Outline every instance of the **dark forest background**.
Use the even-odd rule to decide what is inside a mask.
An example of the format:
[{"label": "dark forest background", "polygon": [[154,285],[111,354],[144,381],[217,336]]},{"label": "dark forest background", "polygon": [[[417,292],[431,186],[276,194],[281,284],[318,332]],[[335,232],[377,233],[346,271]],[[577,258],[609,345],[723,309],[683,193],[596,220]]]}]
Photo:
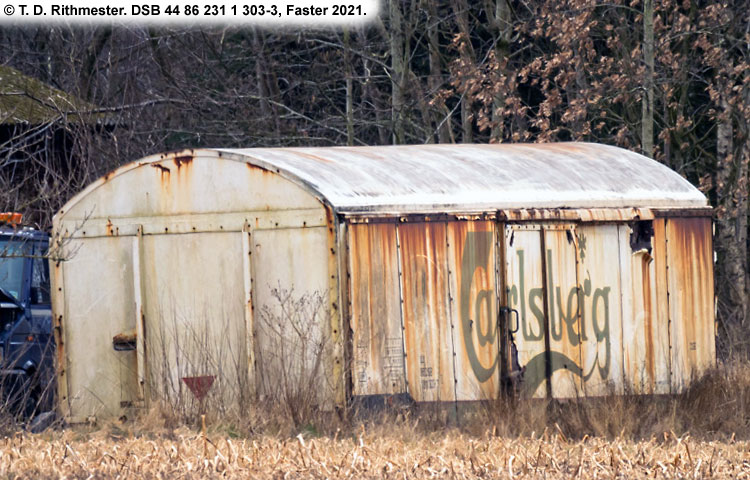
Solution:
[{"label": "dark forest background", "polygon": [[75,193],[107,171],[148,154],[189,147],[226,147],[448,143],[588,141],[616,145],[647,155],[671,167],[701,189],[715,208],[716,283],[720,355],[747,354],[749,324],[748,187],[750,156],[750,7],[746,1],[568,0],[382,1],[380,19],[366,26],[343,29],[267,30],[259,28],[93,27],[1,27],[0,38],[0,208],[24,212],[28,220],[48,229],[52,214]]}]

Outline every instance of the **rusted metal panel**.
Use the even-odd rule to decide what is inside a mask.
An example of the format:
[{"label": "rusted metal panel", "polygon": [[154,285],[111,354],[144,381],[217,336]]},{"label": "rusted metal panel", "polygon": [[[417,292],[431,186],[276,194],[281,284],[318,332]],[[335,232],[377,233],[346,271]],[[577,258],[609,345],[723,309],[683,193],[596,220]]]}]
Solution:
[{"label": "rusted metal panel", "polygon": [[340,342],[338,346],[341,363],[335,401],[342,407],[351,396],[352,377],[351,360],[351,353],[350,318],[350,299],[348,264],[349,266],[349,250],[347,230],[348,226],[343,220],[337,219],[336,231],[337,249],[337,299],[340,310]]},{"label": "rusted metal panel", "polygon": [[648,208],[582,208],[578,209],[568,208],[550,208],[548,209],[507,209],[498,211],[498,216],[500,220],[517,222],[522,221],[558,221],[607,222],[620,222],[636,218],[643,219],[649,219],[654,218],[654,212]]},{"label": "rusted metal panel", "polygon": [[500,209],[495,211],[452,213],[435,212],[431,213],[395,213],[381,212],[351,213],[345,214],[346,220],[351,223],[378,223],[387,222],[410,223],[441,222],[464,220],[487,220],[496,219],[501,222],[511,222],[515,223],[524,222],[536,223],[541,222],[602,222],[620,224],[625,222],[651,220],[655,218],[695,216],[711,217],[713,209],[709,206],[697,208],[648,208],[644,207],[610,208],[525,208]]},{"label": "rusted metal panel", "polygon": [[[649,320],[657,315],[658,300],[650,291],[657,292],[656,263],[643,263],[643,253],[632,254],[628,226],[607,224],[558,225],[542,224],[538,225],[508,225],[506,235],[508,279],[509,283],[508,298],[511,307],[519,310],[520,326],[515,336],[521,366],[525,366],[524,385],[536,396],[546,395],[546,375],[551,377],[550,394],[555,397],[594,396],[628,392],[638,393],[648,389],[660,392],[669,388],[668,330],[665,315],[662,326]],[[657,229],[655,244],[664,235]],[[549,357],[549,369],[545,370],[545,356]],[[550,338],[545,346],[545,328]],[[644,301],[643,290],[650,294]],[[644,288],[643,281],[653,286]]]},{"label": "rusted metal panel", "polygon": [[246,306],[242,256],[243,244],[241,232],[216,232],[179,235],[149,235],[143,237],[141,248],[142,261],[140,273],[142,280],[149,390],[159,398],[178,404],[188,405],[195,399],[181,380],[185,377],[212,376],[216,378],[208,394],[213,404],[222,409],[234,408],[248,394],[245,310]]},{"label": "rusted metal panel", "polygon": [[335,405],[343,407],[346,403],[345,391],[344,356],[344,334],[342,308],[342,285],[340,279],[340,266],[344,264],[346,256],[343,238],[339,238],[339,234],[336,215],[327,207],[326,235],[328,248],[327,255],[327,267],[326,278],[328,283],[327,294],[329,316],[328,333],[330,340],[330,351],[328,355],[328,362],[324,366],[325,374],[329,376],[329,385],[332,392],[330,399]]},{"label": "rusted metal panel", "polygon": [[666,292],[658,289],[660,270],[662,281],[666,272],[656,268],[665,265],[664,250],[663,220],[656,220],[651,225],[655,227],[644,245],[635,245],[637,232],[625,224],[620,227],[620,262],[622,274],[623,340],[623,363],[626,388],[628,392],[640,394],[669,393],[670,389],[669,326],[667,317],[658,315],[660,311],[665,311],[667,303]]},{"label": "rusted metal panel", "polygon": [[580,307],[577,284],[576,240],[575,229],[570,225],[561,225],[557,226],[545,225],[543,229],[543,244],[545,272],[545,294],[549,327],[550,369],[550,377],[552,396],[558,398],[574,398],[583,395],[580,323],[578,311]]},{"label": "rusted metal panel", "polygon": [[330,406],[335,400],[335,383],[331,378],[335,343],[331,326],[334,320],[330,302],[330,257],[336,246],[329,243],[329,231],[327,227],[294,229],[253,230],[252,256],[256,335],[256,373],[260,395],[279,395],[279,388],[299,388],[294,383],[314,382],[319,401]]},{"label": "rusted metal panel", "polygon": [[[79,241],[67,242],[66,251],[77,252],[61,264],[65,281],[63,308],[54,313],[64,317],[64,344],[66,353],[62,367],[67,378],[66,387],[68,399],[60,399],[67,418],[97,416],[120,416],[122,406],[134,405],[138,401],[137,368],[136,351],[114,351],[112,338],[121,333],[135,331],[134,273],[132,267],[132,237],[114,237],[110,238],[87,239],[85,246]],[[58,300],[55,307],[61,307]]]},{"label": "rusted metal panel", "polygon": [[446,229],[446,223],[412,224],[398,225],[402,277],[404,331],[406,350],[406,369],[410,395],[417,401],[451,401],[455,399],[455,393],[448,279],[448,259]]},{"label": "rusted metal panel", "polygon": [[64,418],[70,418],[69,388],[67,371],[68,367],[67,344],[65,338],[65,333],[67,318],[63,315],[66,306],[65,293],[63,289],[64,282],[62,257],[65,252],[60,235],[54,235],[51,242],[49,266],[51,274],[52,329],[56,348],[55,368],[57,375],[56,383],[57,391],[57,403],[58,413]]},{"label": "rusted metal panel", "polygon": [[587,396],[598,396],[624,393],[623,368],[623,321],[627,323],[631,319],[623,320],[622,298],[622,275],[620,255],[620,234],[618,225],[581,225],[576,229],[577,251],[580,264],[579,285],[581,311],[582,315],[580,332],[582,356],[581,371],[584,382],[584,391]]},{"label": "rusted metal panel", "polygon": [[253,274],[252,255],[253,251],[252,244],[252,229],[249,223],[246,223],[241,234],[242,252],[242,266],[243,280],[245,335],[245,350],[247,357],[247,380],[246,389],[249,397],[254,398],[257,396],[257,384],[255,350],[256,344],[255,334],[256,334],[255,318],[254,314],[255,306],[255,294],[253,286]]},{"label": "rusted metal panel", "polygon": [[707,218],[668,218],[666,222],[667,284],[669,295],[669,308],[672,375],[671,380],[673,393],[681,392],[691,382],[715,364],[714,317],[711,220]]},{"label": "rusted metal panel", "polygon": [[704,207],[688,208],[666,208],[652,209],[655,218],[691,217],[713,217],[713,208],[709,205]]},{"label": "rusted metal panel", "polygon": [[514,337],[518,352],[518,360],[521,367],[525,367],[523,379],[524,387],[528,394],[534,397],[543,397],[547,395],[548,387],[546,365],[547,361],[545,300],[542,255],[542,235],[540,227],[531,225],[527,226],[509,225],[506,229],[506,260],[509,306],[519,312],[519,325]]},{"label": "rusted metal panel", "polygon": [[704,207],[706,198],[687,181],[667,167],[636,153],[610,146],[582,143],[555,143],[550,144],[435,145],[221,150],[225,155],[234,155],[307,186],[312,193],[332,205],[337,212],[352,213],[385,212],[398,213],[456,212],[467,213],[510,208]]},{"label": "rusted metal panel", "polygon": [[479,400],[496,398],[499,393],[499,341],[497,327],[497,294],[495,268],[496,255],[495,222],[487,221],[447,222],[448,254],[448,267],[450,272],[451,324],[453,343],[455,351],[456,400]]},{"label": "rusted metal panel", "polygon": [[66,238],[88,238],[138,235],[139,230],[143,235],[197,233],[221,231],[226,232],[238,232],[248,227],[255,229],[301,228],[327,226],[325,211],[321,208],[314,209],[290,209],[270,211],[256,211],[185,215],[156,215],[149,217],[103,218],[92,218],[63,220],[59,222],[61,232],[66,233]]},{"label": "rusted metal panel", "polygon": [[631,235],[632,229],[626,224],[618,224],[617,228],[618,240],[618,266],[620,277],[620,307],[621,311],[622,343],[620,349],[622,353],[622,380],[623,390],[633,394],[639,394],[644,393],[645,379],[645,370],[636,364],[638,358],[645,358],[644,321],[646,310],[650,316],[652,304],[649,299],[645,306],[641,296],[635,298],[638,292],[643,293],[643,281],[649,282],[650,277],[641,275],[637,280],[639,284],[635,284],[634,272],[639,264],[631,253],[628,240]]},{"label": "rusted metal panel", "polygon": [[396,224],[349,225],[348,231],[351,310],[350,327],[352,331],[352,358],[353,395],[393,394],[406,392],[406,387],[398,264]]}]

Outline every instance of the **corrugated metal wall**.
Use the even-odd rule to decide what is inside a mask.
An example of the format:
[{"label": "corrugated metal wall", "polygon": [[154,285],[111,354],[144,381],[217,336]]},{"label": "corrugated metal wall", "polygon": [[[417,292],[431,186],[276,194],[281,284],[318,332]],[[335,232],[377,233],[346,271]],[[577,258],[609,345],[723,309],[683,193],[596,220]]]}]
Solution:
[{"label": "corrugated metal wall", "polygon": [[710,218],[671,218],[666,220],[667,285],[669,296],[669,309],[672,380],[671,384],[673,393],[681,391],[693,380],[713,365],[715,356],[714,323],[713,269],[711,223]]},{"label": "corrugated metal wall", "polygon": [[501,382],[498,292],[505,292],[509,306],[518,311],[518,330],[513,334],[520,366],[525,367],[523,385],[529,395],[564,398],[629,393],[665,393],[680,391],[688,382],[714,363],[710,217],[622,223],[537,223],[499,224],[491,220],[355,224],[349,229],[353,343],[353,395],[407,393],[417,401],[479,400],[498,397]]},{"label": "corrugated metal wall", "polygon": [[351,288],[351,298],[352,364],[353,395],[392,394],[405,392],[404,340],[400,301],[399,261],[397,247],[396,224],[371,224],[351,225],[349,229],[349,249]]},{"label": "corrugated metal wall", "polygon": [[497,254],[495,222],[489,221],[448,222],[448,237],[449,257],[448,270],[451,276],[450,290],[455,368],[456,397],[457,401],[497,398],[499,391],[499,367],[498,363],[499,343],[497,328],[497,291],[496,258]]},{"label": "corrugated metal wall", "polygon": [[471,400],[496,397],[499,390],[498,364],[497,297],[495,262],[496,255],[495,222],[437,222],[397,225],[393,223],[353,224],[349,229],[351,293],[351,319],[353,359],[353,395],[408,393],[417,401]]},{"label": "corrugated metal wall", "polygon": [[582,319],[581,340],[582,358],[581,369],[584,393],[589,396],[622,393],[624,389],[623,374],[623,315],[621,255],[631,255],[624,246],[629,245],[629,236],[622,234],[621,227],[611,224],[596,225],[590,224],[578,226],[575,230],[579,268],[580,301],[582,306]]},{"label": "corrugated metal wall", "polygon": [[666,252],[665,219],[657,219],[652,222],[653,232],[649,251],[648,245],[633,249],[627,240],[634,234],[627,226],[621,226],[621,258],[620,266],[623,288],[622,294],[623,316],[623,355],[625,384],[632,393],[655,394],[670,394],[670,355],[668,301],[666,282],[667,259]]},{"label": "corrugated metal wall", "polygon": [[403,292],[404,332],[408,364],[407,373],[408,383],[412,397],[427,401],[453,401],[455,397],[452,350],[453,341],[449,287],[447,228],[445,223],[408,224],[400,226],[398,230],[403,280]]},{"label": "corrugated metal wall", "polygon": [[518,361],[521,366],[525,366],[524,379],[524,387],[527,393],[535,397],[547,396],[546,347],[547,327],[545,309],[544,282],[542,256],[542,238],[539,226],[514,225],[506,227],[506,266],[508,286],[508,305],[519,312],[519,325],[514,337],[518,352]]}]

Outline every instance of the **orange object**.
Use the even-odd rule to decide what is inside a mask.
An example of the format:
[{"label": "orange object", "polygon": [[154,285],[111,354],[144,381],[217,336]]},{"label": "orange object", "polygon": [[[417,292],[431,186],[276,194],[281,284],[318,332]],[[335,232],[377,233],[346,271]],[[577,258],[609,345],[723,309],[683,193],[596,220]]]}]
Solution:
[{"label": "orange object", "polygon": [[7,223],[13,225],[21,225],[22,221],[23,214],[15,212],[4,212],[0,214],[0,223]]}]

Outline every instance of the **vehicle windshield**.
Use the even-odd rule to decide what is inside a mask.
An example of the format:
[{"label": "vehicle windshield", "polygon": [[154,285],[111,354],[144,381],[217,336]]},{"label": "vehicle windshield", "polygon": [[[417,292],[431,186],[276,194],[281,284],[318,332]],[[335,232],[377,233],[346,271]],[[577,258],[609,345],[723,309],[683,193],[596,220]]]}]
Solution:
[{"label": "vehicle windshield", "polygon": [[19,301],[22,291],[24,267],[24,257],[30,253],[31,243],[17,239],[6,239],[0,239],[0,286],[9,294]]}]

